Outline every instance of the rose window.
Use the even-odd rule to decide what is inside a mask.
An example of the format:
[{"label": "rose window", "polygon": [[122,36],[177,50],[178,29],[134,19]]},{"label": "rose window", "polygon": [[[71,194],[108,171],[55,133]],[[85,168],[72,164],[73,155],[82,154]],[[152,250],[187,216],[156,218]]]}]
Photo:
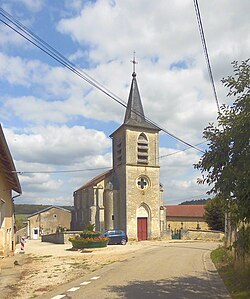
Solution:
[{"label": "rose window", "polygon": [[147,178],[143,177],[139,177],[137,180],[137,187],[142,190],[146,190],[144,189],[148,188],[149,184],[149,182]]}]

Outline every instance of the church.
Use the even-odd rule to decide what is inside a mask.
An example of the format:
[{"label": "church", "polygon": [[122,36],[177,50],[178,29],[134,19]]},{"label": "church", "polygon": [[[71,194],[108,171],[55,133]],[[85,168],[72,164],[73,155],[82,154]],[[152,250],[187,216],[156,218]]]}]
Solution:
[{"label": "church", "polygon": [[102,232],[112,229],[120,229],[125,231],[130,239],[139,240],[155,239],[160,238],[162,233],[165,229],[166,223],[165,211],[163,207],[163,187],[160,183],[159,148],[159,134],[160,128],[146,120],[136,78],[136,73],[134,68],[126,111],[123,124],[113,132],[110,136],[112,143],[113,165],[112,169],[99,175],[79,188],[73,193],[74,199],[74,210],[72,214],[71,230],[83,230],[88,223],[96,225],[94,229]]}]

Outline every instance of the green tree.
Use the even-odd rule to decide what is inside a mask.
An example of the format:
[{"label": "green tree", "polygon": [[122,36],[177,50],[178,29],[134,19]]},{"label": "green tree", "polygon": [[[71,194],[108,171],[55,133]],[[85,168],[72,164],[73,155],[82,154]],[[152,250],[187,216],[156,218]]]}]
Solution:
[{"label": "green tree", "polygon": [[229,89],[228,96],[233,102],[232,106],[227,105],[223,105],[218,116],[218,125],[210,124],[204,129],[203,136],[208,142],[209,149],[203,155],[198,163],[194,165],[195,168],[200,169],[203,174],[203,178],[199,180],[199,183],[206,183],[212,187],[208,193],[210,194],[214,193],[228,199],[229,208],[232,205],[237,207],[237,211],[236,215],[237,221],[242,221],[246,223],[250,223],[250,152],[249,148],[250,132],[250,71],[249,58],[240,64],[236,61],[232,63],[233,67],[234,75],[226,78],[222,79],[223,85]]},{"label": "green tree", "polygon": [[244,222],[243,224],[240,228],[237,234],[237,237],[235,242],[234,245],[238,259],[242,259],[243,265],[245,268],[246,255],[250,253],[250,226],[245,226]]},{"label": "green tree", "polygon": [[206,203],[205,209],[205,213],[204,217],[210,229],[222,231],[224,231],[225,225],[225,202],[223,197],[217,196]]}]

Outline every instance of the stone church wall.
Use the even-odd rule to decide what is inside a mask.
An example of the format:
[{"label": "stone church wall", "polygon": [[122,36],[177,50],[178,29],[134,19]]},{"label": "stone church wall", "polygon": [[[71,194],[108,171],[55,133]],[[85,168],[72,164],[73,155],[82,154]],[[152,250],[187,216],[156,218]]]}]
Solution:
[{"label": "stone church wall", "polygon": [[[127,177],[128,181],[127,196],[127,225],[128,233],[131,238],[137,238],[137,209],[142,205],[146,206],[149,210],[148,221],[148,238],[156,238],[160,237],[160,226],[159,228],[160,220],[160,202],[159,179],[159,173],[158,168],[150,168],[141,166],[139,167],[129,166],[131,167],[127,167]],[[136,184],[136,180],[140,175],[144,175],[148,177],[150,182],[150,186],[145,190],[140,190]]]}]

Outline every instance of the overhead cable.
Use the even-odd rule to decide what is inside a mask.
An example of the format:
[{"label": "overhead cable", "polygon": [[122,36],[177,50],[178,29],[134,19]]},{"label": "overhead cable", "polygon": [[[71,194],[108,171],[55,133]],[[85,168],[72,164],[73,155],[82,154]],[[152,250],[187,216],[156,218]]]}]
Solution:
[{"label": "overhead cable", "polygon": [[80,169],[68,170],[64,170],[46,171],[11,171],[12,173],[16,173],[21,175],[26,174],[49,174],[66,173],[83,172],[94,171],[108,169],[112,168],[110,167],[100,167],[98,168]]},{"label": "overhead cable", "polygon": [[198,25],[200,35],[204,53],[205,58],[207,66],[209,78],[211,83],[217,107],[218,113],[220,113],[220,108],[214,81],[213,76],[212,70],[209,57],[208,50],[206,43],[206,41],[203,27],[202,23],[201,16],[198,3],[198,0],[194,0],[194,6],[196,14]]},{"label": "overhead cable", "polygon": [[[51,174],[64,173],[68,173],[85,172],[101,170],[110,169],[113,167],[111,166],[109,167],[90,168],[82,169],[63,170],[45,171],[10,171],[8,172],[15,173],[16,173],[20,175],[29,174]],[[185,151],[191,148],[189,147],[186,148],[169,154],[168,154],[160,156],[159,159],[165,158]],[[205,143],[203,142],[200,143],[196,145],[199,145]],[[160,167],[164,167],[164,165]]]},{"label": "overhead cable", "polygon": [[[121,99],[113,93],[106,88],[101,84],[81,70],[75,65],[66,58],[60,53],[23,25],[12,16],[5,11],[0,7],[0,14],[9,22],[7,22],[2,19],[0,21],[38,48],[45,53],[67,68],[94,87],[96,88],[121,105],[125,108],[127,108],[126,102]],[[182,143],[204,154],[204,151],[178,137],[164,128],[159,125],[147,117],[144,119],[149,123],[154,125],[164,132],[169,136]],[[131,109],[135,114],[142,116],[138,111]],[[16,28],[11,25],[12,23]],[[10,22],[11,24],[7,23]]]},{"label": "overhead cable", "polygon": [[[167,154],[160,156],[159,155],[159,159],[163,158],[177,154],[181,152],[183,152],[191,148],[189,147],[186,148],[181,150],[180,150]],[[199,143],[194,146],[196,146],[206,143],[207,141],[206,140],[204,141]]]}]

